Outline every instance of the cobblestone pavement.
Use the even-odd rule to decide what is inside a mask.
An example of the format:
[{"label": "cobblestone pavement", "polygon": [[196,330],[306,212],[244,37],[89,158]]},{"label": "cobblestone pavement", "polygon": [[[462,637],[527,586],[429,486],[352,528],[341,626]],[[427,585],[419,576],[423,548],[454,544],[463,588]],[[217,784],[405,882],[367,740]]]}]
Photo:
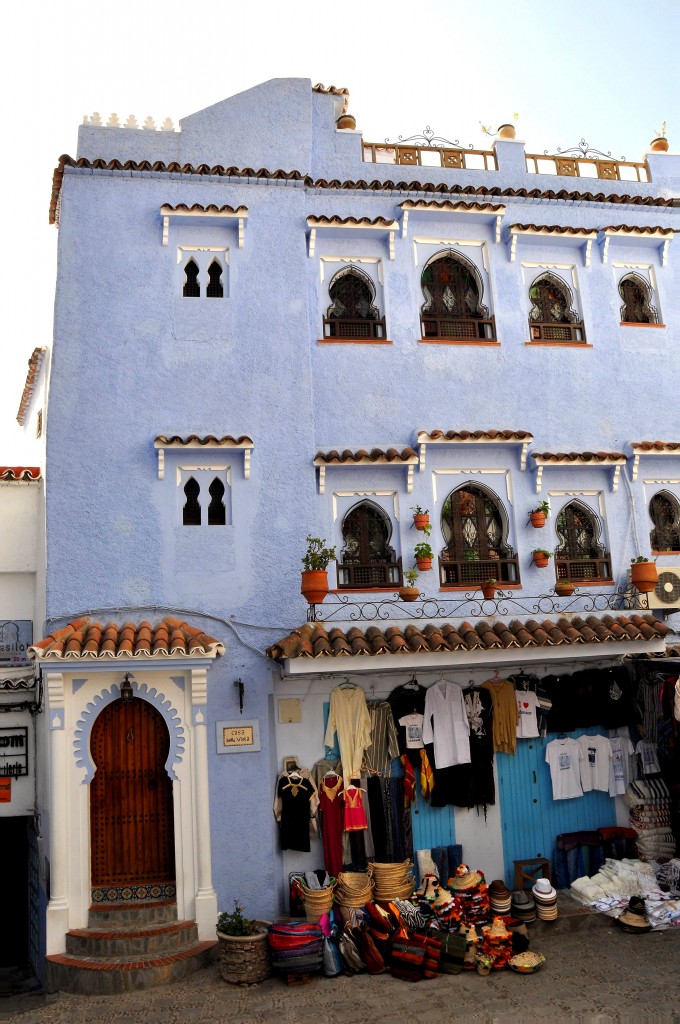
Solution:
[{"label": "cobblestone pavement", "polygon": [[471,972],[412,984],[394,979],[390,975],[341,977],[336,979],[316,978],[308,984],[289,987],[278,977],[248,989],[223,983],[215,965],[172,985],[115,996],[95,997],[61,994],[54,1003],[4,1018],[0,1004],[0,1019],[29,1024],[109,1024],[296,1024],[404,1024],[405,1019],[418,1024],[446,1024],[456,1021],[485,1024],[525,1022],[585,1022],[589,1024],[669,1024],[680,1021],[680,929],[634,936],[620,932],[613,927],[542,936],[531,945],[545,954],[547,963],[534,975],[518,975],[506,970],[485,978]]}]

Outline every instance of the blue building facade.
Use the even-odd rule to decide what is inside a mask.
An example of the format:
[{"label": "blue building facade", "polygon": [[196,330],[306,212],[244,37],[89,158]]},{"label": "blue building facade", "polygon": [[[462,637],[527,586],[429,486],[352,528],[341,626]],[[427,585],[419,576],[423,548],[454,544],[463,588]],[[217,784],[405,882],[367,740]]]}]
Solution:
[{"label": "blue building facade", "polygon": [[[58,644],[35,649],[47,677],[53,740],[53,792],[45,814],[75,850],[48,908],[48,953],[61,954],[67,930],[85,925],[92,887],[91,729],[104,707],[119,699],[126,671],[136,696],[152,701],[168,730],[174,795],[174,850],[180,913],[195,920],[207,941],[216,913],[237,898],[252,915],[266,918],[285,908],[287,872],[322,865],[319,840],[308,854],[281,853],[272,808],[275,780],[286,755],[309,767],[324,754],[323,728],[330,692],[345,675],[378,698],[415,674],[425,686],[442,677],[479,683],[493,675],[618,664],[625,655],[664,653],[665,634],[680,624],[680,419],[677,409],[678,277],[675,244],[680,157],[662,151],[628,166],[583,153],[539,166],[516,138],[498,138],[484,155],[448,145],[371,146],[346,116],[347,92],[294,79],[268,82],[183,119],[179,132],[85,123],[75,158],[60,159],[51,210],[60,230],[46,464],[47,632]],[[506,829],[515,812],[499,798],[486,814],[446,807],[413,820],[415,848],[455,841],[492,878],[507,872],[514,857],[551,853],[532,839],[523,853]],[[335,546],[329,595],[310,624],[299,576],[308,534]],[[394,597],[424,535],[412,526],[415,505],[430,511],[433,564],[416,580],[422,598],[412,605]],[[668,586],[642,601],[629,584],[630,560],[653,556]],[[140,623],[166,620],[180,628],[182,643],[159,642],[156,653],[138,645]],[[130,648],[116,632],[109,651],[91,625],[128,622],[138,631]],[[551,506],[545,527],[532,528],[527,516],[543,500]],[[565,810],[545,807],[557,833],[573,823]],[[483,603],[478,587],[494,577],[503,597]],[[576,598],[554,596],[557,577],[575,580]],[[534,565],[533,548],[551,552],[547,568]],[[596,815],[622,819],[614,801]],[[192,646],[192,628],[208,638]]]}]

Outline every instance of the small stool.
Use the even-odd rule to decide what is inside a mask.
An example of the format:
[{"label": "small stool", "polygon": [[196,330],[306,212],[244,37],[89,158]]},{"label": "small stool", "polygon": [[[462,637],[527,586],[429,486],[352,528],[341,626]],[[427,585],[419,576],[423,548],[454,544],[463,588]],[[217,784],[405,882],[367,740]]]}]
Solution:
[{"label": "small stool", "polygon": [[533,886],[539,877],[550,879],[550,861],[544,857],[524,860],[514,860],[514,890],[521,890]]}]

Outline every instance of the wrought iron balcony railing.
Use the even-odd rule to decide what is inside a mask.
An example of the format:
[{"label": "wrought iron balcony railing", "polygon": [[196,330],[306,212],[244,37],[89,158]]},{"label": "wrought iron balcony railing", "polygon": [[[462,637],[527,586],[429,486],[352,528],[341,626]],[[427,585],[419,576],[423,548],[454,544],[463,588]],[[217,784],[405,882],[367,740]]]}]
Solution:
[{"label": "wrought iron balcony railing", "polygon": [[423,315],[421,319],[422,339],[427,340],[478,341],[496,341],[494,318],[487,319],[475,318],[456,318],[449,316],[437,316]]},{"label": "wrought iron balcony railing", "polygon": [[323,318],[324,338],[343,339],[386,339],[385,317],[374,319],[358,317],[344,317],[340,318]]}]

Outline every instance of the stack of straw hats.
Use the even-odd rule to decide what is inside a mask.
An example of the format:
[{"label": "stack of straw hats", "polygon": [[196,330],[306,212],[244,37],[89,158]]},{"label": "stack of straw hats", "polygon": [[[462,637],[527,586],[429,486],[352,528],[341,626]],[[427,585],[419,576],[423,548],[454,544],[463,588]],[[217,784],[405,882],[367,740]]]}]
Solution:
[{"label": "stack of straw hats", "polygon": [[333,903],[334,891],[334,885],[333,883],[326,887],[315,889],[308,888],[304,883],[300,882],[303,903],[307,920],[311,922],[318,923],[323,915],[329,912]]},{"label": "stack of straw hats", "polygon": [[341,872],[338,876],[335,889],[335,896],[337,904],[341,907],[360,907],[373,900],[373,889],[371,880],[366,872],[349,872]]},{"label": "stack of straw hats", "polygon": [[406,898],[413,894],[414,882],[411,872],[412,862],[408,859],[402,862],[394,863],[379,863],[373,862],[369,863],[368,875],[372,878],[374,887],[373,898],[378,901],[389,901]]},{"label": "stack of straw hats", "polygon": [[510,914],[512,897],[510,891],[502,880],[498,879],[489,884],[489,893],[490,909],[493,915],[503,917]]},{"label": "stack of straw hats", "polygon": [[557,893],[555,889],[547,878],[539,878],[536,882],[532,889],[536,910],[539,920],[548,921],[552,921],[556,919],[558,915],[557,902]]},{"label": "stack of straw hats", "polygon": [[536,905],[532,894],[525,890],[517,890],[512,893],[511,902],[511,915],[524,923],[530,923],[536,921]]},{"label": "stack of straw hats", "polygon": [[460,864],[454,877],[449,880],[449,887],[460,902],[464,921],[473,923],[487,921],[489,913],[489,897],[488,888],[483,875],[480,871],[473,871],[465,864]]},{"label": "stack of straw hats", "polygon": [[623,930],[630,933],[645,933],[651,930],[651,925],[647,919],[645,913],[646,910],[644,897],[640,896],[631,897],[627,908],[616,920],[616,924]]}]

